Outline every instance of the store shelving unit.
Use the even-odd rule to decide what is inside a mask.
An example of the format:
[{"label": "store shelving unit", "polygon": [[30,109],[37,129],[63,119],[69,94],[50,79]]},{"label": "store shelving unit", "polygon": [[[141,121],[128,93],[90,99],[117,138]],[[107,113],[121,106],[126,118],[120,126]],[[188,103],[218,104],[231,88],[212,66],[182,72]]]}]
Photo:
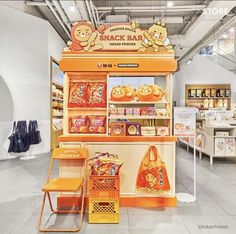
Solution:
[{"label": "store shelving unit", "polygon": [[[123,78],[132,80],[133,78],[142,80],[144,79],[151,84],[153,77],[154,79],[154,84],[158,85],[165,91],[165,95],[162,100],[158,101],[147,101],[143,102],[135,99],[132,101],[120,102],[112,101],[110,96],[111,90],[109,90],[108,97],[108,107],[114,106],[117,108],[132,108],[153,107],[156,109],[165,109],[169,115],[165,116],[153,115],[148,116],[140,115],[110,115],[108,118],[109,124],[118,120],[128,120],[132,122],[137,122],[141,124],[141,126],[155,126],[155,127],[159,126],[168,127],[171,136],[172,130],[172,120],[171,122],[172,116],[172,75],[168,74],[164,76],[160,75],[156,75],[154,74],[146,77],[140,76],[141,77],[136,76],[132,76],[125,74],[117,74],[115,75],[111,75],[108,79],[108,83],[108,87],[112,87],[109,84],[113,80],[117,81]],[[137,89],[139,87],[132,87]]]},{"label": "store shelving unit", "polygon": [[[230,110],[231,108],[231,85],[229,84],[186,84],[185,87],[185,106],[188,107],[196,107],[200,110],[209,110],[209,107],[207,108],[204,107],[204,100],[208,100],[208,102],[211,98],[213,101],[213,108],[217,108],[218,106],[218,101],[221,100],[227,100],[228,104],[228,108],[226,109]],[[221,96],[212,96],[211,93],[207,96],[204,96],[204,92],[202,92],[200,97],[196,96],[194,97],[190,97],[189,95],[189,91],[192,90],[200,90],[202,91],[207,89],[211,91],[212,90],[229,90],[229,94],[227,97],[226,94],[225,94]]]},{"label": "store shelving unit", "polygon": [[[108,108],[106,103],[106,107],[68,107],[68,103],[70,90],[70,84],[73,80],[73,82],[79,81],[77,82],[103,82],[107,83],[107,75],[106,73],[86,72],[81,73],[79,72],[69,72],[64,75],[65,81],[65,86],[64,84],[65,89],[64,96],[65,96],[64,100],[64,113],[63,134],[66,135],[74,135],[72,136],[86,135],[90,136],[99,135],[96,133],[71,133],[70,130],[70,120],[72,117],[83,116],[108,116]],[[108,135],[108,121],[106,117],[106,133],[102,134],[98,134],[101,136]]]},{"label": "store shelving unit", "polygon": [[[218,157],[229,158],[236,157],[236,127],[234,126],[223,126],[222,127],[218,126],[212,126],[208,124],[206,124],[203,131],[197,131],[197,135],[201,135],[201,145],[195,148],[199,152],[199,155],[201,160],[202,154],[206,155],[210,157],[210,164],[213,164],[213,159],[217,157],[220,158]],[[233,150],[232,148],[233,153],[229,154],[226,153],[226,148],[229,147],[227,143],[227,139],[233,140],[235,145]],[[222,149],[222,153],[216,153],[216,141],[219,139],[223,140]],[[193,143],[190,142],[184,139],[182,139],[179,141],[187,145],[187,150],[189,150],[189,147],[193,148]],[[217,137],[216,132],[223,132],[221,131],[229,132],[229,136],[218,136]]]},{"label": "store shelving unit", "polygon": [[[59,67],[58,61],[56,61],[52,56],[50,61],[51,65],[50,73],[51,85],[51,125],[51,150],[59,146],[58,137],[63,134],[63,107],[64,109],[63,102],[64,102],[63,95],[60,97],[55,94],[55,90],[54,89],[58,90],[63,94],[64,90],[63,84],[59,83],[57,79],[57,74],[60,72]],[[54,66],[58,67],[58,71],[57,69],[56,71]]]}]

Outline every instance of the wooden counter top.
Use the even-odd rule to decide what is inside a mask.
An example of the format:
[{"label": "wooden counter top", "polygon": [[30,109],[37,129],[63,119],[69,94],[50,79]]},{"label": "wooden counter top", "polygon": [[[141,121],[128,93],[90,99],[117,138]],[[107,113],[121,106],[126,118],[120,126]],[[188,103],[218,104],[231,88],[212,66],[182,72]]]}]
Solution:
[{"label": "wooden counter top", "polygon": [[95,135],[97,136],[85,135],[84,136],[78,135],[72,135],[74,136],[68,135],[60,135],[58,139],[59,142],[175,142],[177,141],[177,137],[173,136],[101,136]]}]

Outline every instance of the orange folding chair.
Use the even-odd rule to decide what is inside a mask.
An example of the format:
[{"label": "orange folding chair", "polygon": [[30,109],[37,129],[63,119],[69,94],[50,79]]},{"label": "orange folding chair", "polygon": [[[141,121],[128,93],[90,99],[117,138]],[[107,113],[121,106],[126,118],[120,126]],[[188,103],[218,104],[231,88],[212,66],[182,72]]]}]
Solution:
[{"label": "orange folding chair", "polygon": [[[84,206],[84,201],[86,186],[86,167],[87,157],[88,153],[86,148],[58,148],[53,151],[48,172],[48,176],[47,181],[42,190],[44,194],[42,205],[39,218],[38,227],[39,231],[48,232],[76,232],[80,230],[82,225],[83,220]],[[78,223],[78,227],[70,228],[47,228],[42,225],[42,219],[45,205],[46,197],[48,197],[49,204],[51,209],[52,213],[59,215],[60,214],[66,214],[71,213],[80,214],[80,218]],[[73,162],[78,160],[80,166],[83,171],[82,176],[77,178],[65,178],[61,177],[52,179],[50,178],[54,160],[59,160],[64,162],[65,160]],[[76,207],[70,210],[54,209],[50,195],[50,192],[67,193],[67,192],[71,193],[75,193],[81,196],[79,200],[78,198],[78,203]]]}]

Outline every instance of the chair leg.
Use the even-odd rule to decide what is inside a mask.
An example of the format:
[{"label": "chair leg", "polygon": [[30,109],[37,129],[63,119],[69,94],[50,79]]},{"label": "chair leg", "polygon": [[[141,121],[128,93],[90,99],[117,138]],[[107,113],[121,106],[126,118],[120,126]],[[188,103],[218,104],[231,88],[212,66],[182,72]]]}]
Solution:
[{"label": "chair leg", "polygon": [[42,218],[45,204],[46,196],[46,192],[44,192],[44,195],[42,204],[41,208],[40,213],[38,224],[38,229],[39,231],[43,231],[44,229],[45,228],[41,228]]},{"label": "chair leg", "polygon": [[53,213],[57,213],[58,211],[57,210],[55,211],[53,207],[51,199],[50,194],[48,191],[47,194],[49,202],[50,208]]},{"label": "chair leg", "polygon": [[83,220],[84,210],[84,204],[85,188],[85,183],[82,187],[81,185],[82,192],[81,190],[81,199],[82,199],[81,203],[80,216],[79,220],[78,227],[75,231],[74,229],[75,233],[76,231],[80,231],[82,227]]}]

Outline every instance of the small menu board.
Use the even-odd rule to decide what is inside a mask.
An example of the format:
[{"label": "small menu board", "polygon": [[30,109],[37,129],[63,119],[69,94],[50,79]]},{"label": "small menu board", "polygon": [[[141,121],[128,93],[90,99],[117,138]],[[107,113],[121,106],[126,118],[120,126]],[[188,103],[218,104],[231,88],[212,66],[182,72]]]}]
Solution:
[{"label": "small menu board", "polygon": [[175,107],[174,110],[174,135],[177,136],[194,136],[196,132],[196,117],[197,109],[193,107]]}]

